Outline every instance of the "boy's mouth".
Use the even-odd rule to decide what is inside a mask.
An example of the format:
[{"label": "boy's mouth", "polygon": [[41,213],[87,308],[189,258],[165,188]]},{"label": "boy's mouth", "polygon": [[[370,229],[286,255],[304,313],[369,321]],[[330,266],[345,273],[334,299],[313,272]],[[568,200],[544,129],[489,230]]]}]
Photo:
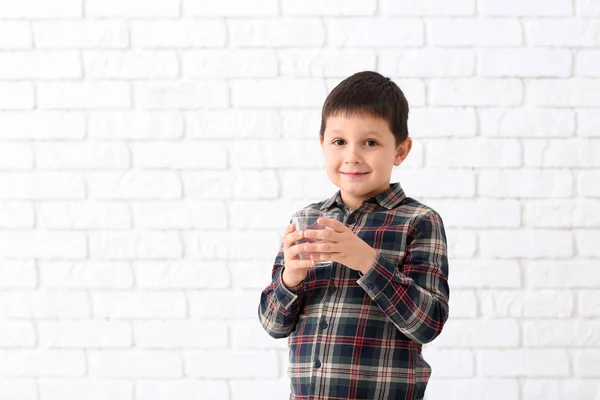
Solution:
[{"label": "boy's mouth", "polygon": [[342,172],[343,175],[354,176],[360,176],[368,174],[368,172],[360,173],[346,172]]}]

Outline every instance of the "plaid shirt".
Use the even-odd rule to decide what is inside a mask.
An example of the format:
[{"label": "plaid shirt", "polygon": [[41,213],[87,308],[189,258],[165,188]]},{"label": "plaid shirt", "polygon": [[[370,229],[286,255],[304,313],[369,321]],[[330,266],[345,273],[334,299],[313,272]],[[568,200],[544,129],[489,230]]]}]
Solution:
[{"label": "plaid shirt", "polygon": [[393,183],[388,190],[366,200],[356,210],[350,210],[342,203],[339,191],[329,200],[309,205],[300,212],[305,213],[328,211],[340,213],[346,226],[379,253],[370,271],[363,275],[336,262],[330,267],[310,268],[305,280],[296,288],[287,289],[281,281],[284,259],[282,247],[275,260],[271,284],[262,291],[259,309],[259,318],[265,330],[274,338],[288,337],[289,355],[289,375],[291,379],[291,399],[422,399],[431,373],[430,367],[421,355],[422,344],[429,342],[439,335],[448,317],[448,265],[446,239],[442,221],[435,211],[413,199],[406,197],[399,183]]}]

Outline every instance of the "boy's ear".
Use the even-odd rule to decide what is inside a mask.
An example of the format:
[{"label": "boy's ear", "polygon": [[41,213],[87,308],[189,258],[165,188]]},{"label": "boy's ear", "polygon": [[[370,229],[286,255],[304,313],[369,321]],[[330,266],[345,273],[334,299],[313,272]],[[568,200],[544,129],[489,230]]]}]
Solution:
[{"label": "boy's ear", "polygon": [[394,161],[394,166],[399,166],[406,158],[410,152],[411,148],[412,148],[412,138],[408,137],[397,147],[396,154]]}]

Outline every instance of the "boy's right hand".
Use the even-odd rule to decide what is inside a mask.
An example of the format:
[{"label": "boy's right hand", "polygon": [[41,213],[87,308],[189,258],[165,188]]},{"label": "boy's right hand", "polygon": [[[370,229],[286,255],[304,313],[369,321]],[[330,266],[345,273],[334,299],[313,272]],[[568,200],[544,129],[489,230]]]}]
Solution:
[{"label": "boy's right hand", "polygon": [[284,269],[282,275],[283,284],[288,288],[296,287],[305,279],[309,268],[315,265],[314,260],[300,260],[299,255],[303,247],[303,244],[296,245],[295,242],[303,238],[303,231],[295,231],[295,224],[289,224],[285,231],[283,247],[284,257]]}]

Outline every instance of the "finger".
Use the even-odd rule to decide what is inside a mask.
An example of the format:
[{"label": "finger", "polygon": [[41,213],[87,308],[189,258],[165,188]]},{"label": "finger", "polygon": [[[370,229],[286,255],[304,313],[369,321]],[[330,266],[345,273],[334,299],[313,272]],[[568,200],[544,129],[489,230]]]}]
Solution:
[{"label": "finger", "polygon": [[340,253],[311,253],[311,257],[310,255],[311,260],[315,261],[333,261],[342,263],[341,262],[339,256],[342,254]]},{"label": "finger", "polygon": [[304,237],[318,239],[323,240],[328,242],[337,243],[338,241],[337,232],[331,230],[323,229],[317,230],[308,230],[304,231]]},{"label": "finger", "polygon": [[295,269],[306,269],[314,266],[315,262],[312,260],[291,260],[287,262],[286,263],[286,268]]},{"label": "finger", "polygon": [[328,243],[317,243],[309,244],[307,249],[306,244],[304,247],[303,251],[313,253],[335,253],[339,252],[338,246],[336,244],[326,242]]},{"label": "finger", "polygon": [[319,225],[328,227],[339,233],[345,232],[348,228],[341,222],[337,220],[321,217],[316,221]]},{"label": "finger", "polygon": [[287,234],[284,239],[284,248],[289,248],[295,244],[295,242],[303,238],[304,236],[304,232],[302,231],[294,231]]}]

